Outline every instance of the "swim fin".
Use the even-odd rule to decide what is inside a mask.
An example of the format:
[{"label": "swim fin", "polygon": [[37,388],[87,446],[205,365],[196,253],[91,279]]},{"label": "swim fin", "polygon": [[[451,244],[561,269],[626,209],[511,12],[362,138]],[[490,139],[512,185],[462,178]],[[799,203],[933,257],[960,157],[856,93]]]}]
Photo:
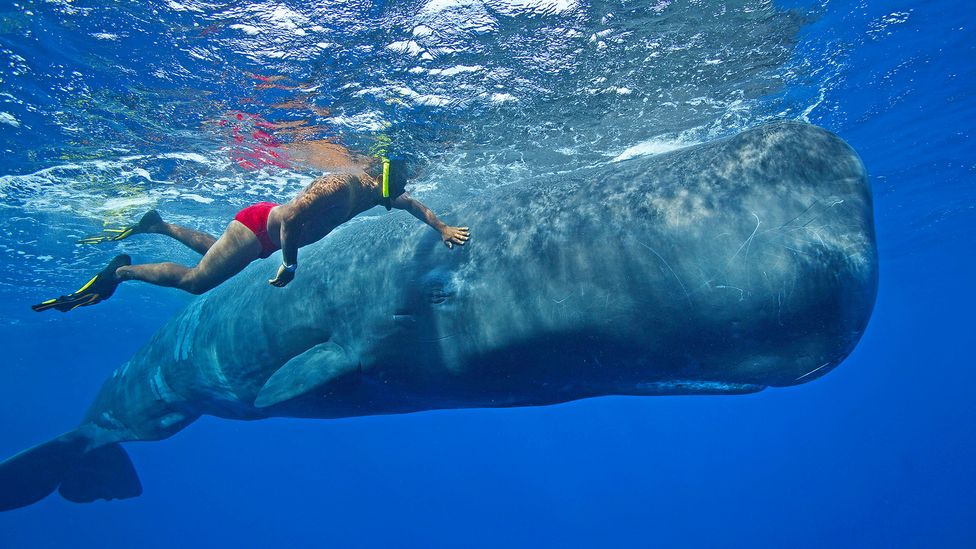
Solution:
[{"label": "swim fin", "polygon": [[96,244],[105,242],[118,241],[122,240],[134,234],[139,234],[147,232],[150,227],[163,221],[157,210],[150,210],[135,224],[127,227],[115,228],[107,228],[103,230],[102,234],[85,237],[77,241],[78,244]]},{"label": "swim fin", "polygon": [[114,258],[105,268],[78,290],[72,293],[55,299],[51,299],[32,306],[33,311],[40,312],[53,308],[63,312],[68,312],[78,307],[96,304],[109,298],[114,292],[120,282],[115,277],[115,270],[122,266],[131,265],[131,258],[125,253]]}]

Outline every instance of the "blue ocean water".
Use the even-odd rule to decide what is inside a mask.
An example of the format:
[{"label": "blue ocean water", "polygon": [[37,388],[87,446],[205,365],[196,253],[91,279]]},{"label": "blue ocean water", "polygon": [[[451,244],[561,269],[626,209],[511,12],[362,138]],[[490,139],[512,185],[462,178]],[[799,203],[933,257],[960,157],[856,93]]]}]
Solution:
[{"label": "blue ocean water", "polygon": [[28,305],[77,286],[117,251],[192,262],[192,255],[170,242],[135,238],[104,248],[74,246],[75,238],[156,207],[181,222],[217,233],[240,205],[297,192],[316,172],[285,161],[305,144],[332,139],[363,152],[391,142],[425,166],[414,193],[438,211],[496,185],[640,154],[654,154],[783,118],[802,118],[836,132],[859,152],[872,178],[881,268],[877,305],[867,332],[852,356],[828,376],[806,385],[729,397],[606,397],[540,408],[446,411],[325,421],[279,419],[246,423],[204,418],[166,442],[127,444],[146,491],[139,499],[77,506],[54,496],[27,508],[0,515],[0,547],[338,546],[343,547],[649,546],[712,547],[970,547],[976,545],[974,360],[966,344],[972,333],[976,161],[970,141],[976,88],[976,16],[967,4],[948,1],[718,1],[432,0],[425,2],[117,2],[0,2],[0,227],[9,237],[0,243],[0,338],[6,358],[0,371],[0,456],[5,457],[74,427],[104,379],[190,299],[171,290],[124,284],[109,302],[65,315],[32,313]]}]

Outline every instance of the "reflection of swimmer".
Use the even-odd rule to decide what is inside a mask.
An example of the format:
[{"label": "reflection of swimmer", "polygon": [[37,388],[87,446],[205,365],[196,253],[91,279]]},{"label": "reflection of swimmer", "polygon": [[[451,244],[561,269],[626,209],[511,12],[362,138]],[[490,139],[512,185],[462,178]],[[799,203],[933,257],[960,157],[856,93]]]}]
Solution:
[{"label": "reflection of swimmer", "polygon": [[128,256],[120,256],[77,292],[33,306],[38,311],[54,308],[65,312],[81,306],[92,305],[110,297],[118,284],[127,280],[139,280],[161,286],[174,287],[195,294],[205,293],[235,275],[255,259],[269,257],[275,251],[281,248],[283,261],[269,283],[281,288],[293,280],[298,268],[298,248],[320,240],[338,226],[360,213],[378,205],[405,210],[438,231],[445,246],[464,245],[470,236],[467,228],[448,226],[424,205],[404,192],[406,177],[404,161],[355,156],[338,146],[324,162],[343,168],[335,173],[316,179],[290,202],[280,205],[268,202],[257,203],[240,211],[219,239],[208,234],[165,222],[154,212],[148,213],[134,226],[81,240],[80,243],[96,243],[123,239],[134,234],[155,233],[170,236],[203,255],[198,264],[191,268],[171,262],[130,265]]},{"label": "reflection of swimmer", "polygon": [[326,130],[321,127],[308,125],[306,120],[271,122],[258,115],[232,111],[208,123],[229,130],[232,140],[227,149],[232,160],[239,166],[247,170],[255,170],[270,166],[296,170],[307,169],[330,170],[352,166],[351,153],[341,145],[335,144],[332,140],[318,138]]},{"label": "reflection of swimmer", "polygon": [[346,171],[362,163],[363,158],[351,153],[344,147],[326,140],[310,140],[282,145],[294,167],[300,166],[323,171]]}]

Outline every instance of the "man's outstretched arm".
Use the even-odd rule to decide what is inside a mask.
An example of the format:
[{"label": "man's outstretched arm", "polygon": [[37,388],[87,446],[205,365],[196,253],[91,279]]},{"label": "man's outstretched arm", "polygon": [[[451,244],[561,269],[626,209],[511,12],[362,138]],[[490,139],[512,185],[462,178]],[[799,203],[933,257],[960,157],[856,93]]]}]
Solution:
[{"label": "man's outstretched arm", "polygon": [[404,210],[412,214],[413,216],[429,225],[440,233],[442,240],[448,248],[453,248],[453,245],[464,245],[469,238],[469,229],[466,227],[457,227],[449,226],[442,222],[432,211],[419,201],[413,198],[406,193],[403,193],[392,202],[392,207]]}]

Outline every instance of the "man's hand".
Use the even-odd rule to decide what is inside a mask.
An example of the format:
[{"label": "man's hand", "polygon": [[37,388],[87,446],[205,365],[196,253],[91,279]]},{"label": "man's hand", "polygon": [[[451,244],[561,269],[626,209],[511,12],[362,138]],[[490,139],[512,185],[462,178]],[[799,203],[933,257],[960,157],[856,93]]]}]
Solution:
[{"label": "man's hand", "polygon": [[289,269],[283,264],[278,267],[276,276],[268,281],[272,286],[283,287],[293,280],[295,277],[295,272]]},{"label": "man's hand", "polygon": [[453,248],[453,244],[461,245],[463,246],[469,238],[469,229],[466,227],[456,227],[446,226],[440,230],[442,240],[449,249]]}]

